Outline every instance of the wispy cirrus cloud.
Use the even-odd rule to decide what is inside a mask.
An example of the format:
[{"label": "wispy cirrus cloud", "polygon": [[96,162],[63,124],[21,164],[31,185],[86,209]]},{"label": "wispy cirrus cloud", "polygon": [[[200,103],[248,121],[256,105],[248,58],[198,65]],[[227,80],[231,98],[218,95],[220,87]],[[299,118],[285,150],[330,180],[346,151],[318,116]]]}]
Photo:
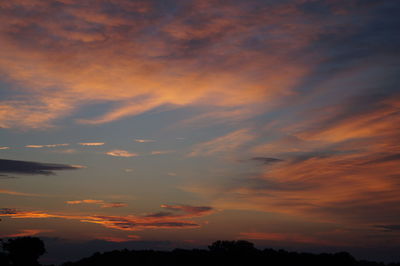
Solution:
[{"label": "wispy cirrus cloud", "polygon": [[281,159],[269,157],[254,157],[252,158],[251,159],[251,160],[260,162],[266,165],[276,163],[284,161]]},{"label": "wispy cirrus cloud", "polygon": [[52,232],[55,230],[45,229],[23,229],[22,231],[21,229],[19,233],[9,234],[1,236],[2,237],[16,237],[33,236],[38,235],[44,233]]},{"label": "wispy cirrus cloud", "polygon": [[26,148],[48,148],[63,147],[70,145],[65,143],[63,144],[54,144],[38,145],[25,145]]},{"label": "wispy cirrus cloud", "polygon": [[55,171],[70,170],[75,170],[83,168],[83,166],[77,165],[58,164],[52,163],[45,163],[26,161],[0,159],[0,173],[12,174],[35,175],[51,175],[55,174]]},{"label": "wispy cirrus cloud", "polygon": [[[138,1],[147,8],[140,9],[126,1],[116,3],[112,12],[105,7],[110,3],[102,0],[91,6],[68,2],[57,2],[58,8],[46,1],[38,5],[27,5],[22,2],[2,6],[1,14],[3,29],[0,36],[3,44],[0,65],[1,72],[11,82],[18,83],[22,93],[8,98],[0,102],[1,126],[41,128],[50,126],[58,119],[69,116],[83,106],[93,102],[113,104],[112,108],[91,118],[79,119],[80,123],[95,124],[104,123],[139,114],[161,106],[211,106],[219,109],[221,114],[235,107],[241,107],[238,117],[252,117],[252,112],[247,112],[256,105],[266,107],[265,102],[274,103],[278,99],[292,93],[294,88],[319,63],[306,50],[326,31],[324,27],[339,28],[342,24],[332,19],[318,17],[319,13],[303,7],[304,3],[298,0],[290,3],[252,1],[240,4],[191,1],[184,4],[176,2],[167,7],[153,1]],[[22,15],[15,10],[19,8],[26,10],[30,15]],[[310,23],[318,18],[324,23]],[[39,27],[41,34],[37,34],[34,27]],[[353,9],[349,4],[341,9]],[[75,64],[78,54],[81,64]],[[43,49],[42,43],[47,43],[47,49]],[[171,16],[170,8],[177,11]],[[32,45],[26,46],[27,37]],[[195,12],[206,8],[208,12]],[[153,30],[149,32],[150,24]]]},{"label": "wispy cirrus cloud", "polygon": [[203,216],[211,213],[215,211],[212,207],[208,206],[200,206],[180,205],[176,205],[163,204],[161,207],[168,210],[174,211],[178,211],[184,213],[180,215],[192,217],[199,216]]},{"label": "wispy cirrus cloud", "polygon": [[183,213],[177,214],[170,214],[162,216],[156,215],[134,216],[135,215],[121,216],[97,215],[87,215],[87,216],[63,214],[53,214],[37,211],[25,211],[9,208],[0,209],[0,216],[8,217],[17,219],[32,218],[40,219],[41,218],[55,218],[75,220],[90,223],[99,224],[107,228],[125,231],[135,231],[149,229],[174,229],[196,228],[202,226],[198,223],[187,219],[204,216],[210,214],[212,209],[211,207],[200,207],[185,205],[164,205],[168,208],[174,211],[180,211]]},{"label": "wispy cirrus cloud", "polygon": [[113,150],[106,152],[106,154],[111,156],[118,157],[135,157],[139,155],[136,153],[131,152],[124,150],[120,150],[116,149],[118,150]]},{"label": "wispy cirrus cloud", "polygon": [[155,140],[151,139],[135,139],[134,141],[138,143],[148,143],[155,142]]},{"label": "wispy cirrus cloud", "polygon": [[192,152],[189,153],[189,156],[206,156],[224,153],[232,152],[239,148],[239,147],[252,140],[255,139],[255,135],[248,129],[241,129],[229,133],[223,136],[218,137],[212,140],[197,144],[193,148]]},{"label": "wispy cirrus cloud", "polygon": [[[400,197],[398,193],[400,172],[398,136],[400,132],[399,100],[398,95],[390,93],[379,97],[375,96],[347,100],[347,104],[334,105],[321,108],[327,112],[311,110],[306,112],[308,119],[282,126],[278,130],[284,133],[282,137],[259,144],[249,150],[255,154],[256,161],[267,163],[261,166],[258,173],[251,173],[230,181],[230,185],[217,189],[216,194],[221,193],[214,205],[235,208],[237,196],[241,199],[241,204],[249,208],[292,215],[308,219],[352,225],[398,224],[399,218],[395,215],[399,210]],[[278,161],[270,158],[280,158]]]},{"label": "wispy cirrus cloud", "polygon": [[84,146],[102,146],[106,143],[102,142],[80,142],[82,143],[78,143],[79,145]]},{"label": "wispy cirrus cloud", "polygon": [[4,194],[17,196],[21,196],[32,197],[40,196],[42,195],[36,194],[20,192],[11,190],[0,189],[0,194]]},{"label": "wispy cirrus cloud", "polygon": [[154,155],[160,155],[167,154],[175,152],[174,150],[155,150],[157,151],[153,151],[149,154]]},{"label": "wispy cirrus cloud", "polygon": [[127,205],[126,203],[120,202],[105,202],[102,200],[84,199],[85,200],[80,200],[66,201],[66,203],[70,205],[87,204],[93,204],[98,205],[102,208],[115,208],[126,207]]}]

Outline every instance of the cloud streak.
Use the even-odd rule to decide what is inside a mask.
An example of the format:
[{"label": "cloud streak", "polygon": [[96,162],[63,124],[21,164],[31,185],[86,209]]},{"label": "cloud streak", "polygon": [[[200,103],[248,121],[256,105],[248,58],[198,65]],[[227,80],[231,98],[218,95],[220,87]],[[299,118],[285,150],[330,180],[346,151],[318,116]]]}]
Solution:
[{"label": "cloud streak", "polygon": [[102,200],[85,199],[83,200],[78,200],[70,201],[66,201],[66,203],[70,205],[87,204],[93,204],[98,205],[102,208],[115,208],[126,207],[127,205],[126,203],[118,202],[105,202]]},{"label": "cloud streak", "polygon": [[70,170],[74,170],[81,169],[83,166],[75,165],[59,164],[49,163],[45,163],[26,161],[0,159],[0,173],[6,173],[28,175],[51,175],[55,174],[55,171]]},{"label": "cloud streak", "polygon": [[82,143],[78,143],[79,145],[84,146],[102,146],[106,143],[102,142],[80,142]]},{"label": "cloud streak", "polygon": [[70,145],[65,143],[63,144],[54,144],[38,145],[27,145],[24,147],[29,148],[49,148],[62,147]]},{"label": "cloud streak", "polygon": [[[181,212],[180,214],[154,215],[136,216],[132,215],[124,216],[94,215],[80,216],[82,215],[57,214],[53,214],[37,211],[21,211],[16,209],[8,208],[0,209],[0,216],[8,217],[18,219],[23,219],[32,218],[36,219],[49,218],[56,218],[72,220],[77,220],[83,222],[102,225],[103,227],[125,231],[136,231],[148,229],[175,229],[196,228],[202,226],[198,223],[187,219],[209,215],[212,211],[212,207],[200,207],[185,205],[161,205],[165,208]],[[94,204],[98,204],[101,202],[94,200],[87,201]],[[71,204],[81,204],[76,201],[71,201]]]},{"label": "cloud streak", "polygon": [[125,150],[112,150],[108,152],[105,153],[108,155],[116,157],[135,157],[139,155],[136,153],[129,152]]}]

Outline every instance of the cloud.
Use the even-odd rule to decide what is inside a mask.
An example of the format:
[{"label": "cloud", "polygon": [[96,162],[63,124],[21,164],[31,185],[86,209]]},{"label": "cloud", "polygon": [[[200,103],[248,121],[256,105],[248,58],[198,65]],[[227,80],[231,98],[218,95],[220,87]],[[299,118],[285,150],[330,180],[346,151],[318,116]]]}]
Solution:
[{"label": "cloud", "polygon": [[136,235],[129,235],[126,237],[121,237],[105,236],[97,237],[96,239],[104,240],[110,242],[121,243],[125,242],[132,241],[140,240],[141,238],[140,236]]},{"label": "cloud", "polygon": [[3,146],[1,148],[0,146],[0,150],[6,150],[11,148],[4,146]]},{"label": "cloud", "polygon": [[27,145],[24,147],[29,148],[50,148],[61,147],[70,145],[65,143],[63,144],[55,144],[39,145]]},{"label": "cloud", "polygon": [[[19,92],[11,95],[0,102],[0,126],[5,128],[16,127],[45,128],[51,126],[62,118],[69,117],[80,109],[94,102],[112,106],[107,110],[92,117],[77,120],[82,123],[91,124],[104,123],[140,114],[159,107],[172,108],[188,106],[221,108],[221,113],[226,108],[242,107],[245,117],[252,117],[249,107],[256,105],[265,107],[292,93],[295,86],[318,65],[316,60],[306,50],[326,31],[324,26],[340,30],[341,23],[327,17],[318,23],[311,23],[318,14],[305,12],[301,2],[286,3],[253,1],[239,4],[226,2],[200,4],[196,1],[171,3],[167,6],[154,2],[142,2],[149,7],[138,12],[129,1],[113,3],[114,8],[109,10],[107,1],[100,0],[91,6],[64,1],[57,3],[57,8],[49,2],[29,6],[22,2],[2,6],[1,14],[3,29],[0,36],[2,43],[0,70],[9,83],[18,84]],[[18,9],[26,10],[30,15],[19,14]],[[199,9],[208,11],[198,13]],[[172,16],[170,10],[176,10]],[[27,46],[27,39],[32,44]]]},{"label": "cloud", "polygon": [[21,229],[19,233],[4,235],[0,237],[19,237],[30,236],[34,236],[40,234],[49,232],[53,232],[55,230],[43,229],[23,229],[22,231]]},{"label": "cloud", "polygon": [[133,141],[140,143],[148,143],[155,142],[155,140],[149,139],[136,139]]},{"label": "cloud", "polygon": [[30,197],[41,196],[37,194],[26,193],[20,192],[9,190],[0,189],[0,194],[14,195],[17,196],[25,196]]},{"label": "cloud", "polygon": [[169,217],[173,215],[173,213],[169,212],[155,212],[157,213],[152,213],[145,216],[146,217],[154,218],[165,217]]},{"label": "cloud", "polygon": [[102,208],[115,208],[126,207],[127,205],[126,203],[118,202],[105,202],[102,200],[85,199],[83,200],[78,200],[70,201],[66,201],[66,203],[70,205],[85,204],[93,204],[98,205]]},{"label": "cloud", "polygon": [[275,163],[284,161],[282,159],[267,157],[254,157],[250,159],[252,160],[261,162],[266,165]]},{"label": "cloud", "polygon": [[15,174],[36,175],[51,175],[55,174],[54,171],[69,170],[74,170],[82,168],[82,166],[76,165],[57,164],[51,163],[43,163],[27,161],[8,160],[4,159],[0,159],[0,173],[11,173]]},{"label": "cloud", "polygon": [[162,208],[174,211],[180,211],[186,213],[185,216],[188,215],[192,217],[198,216],[202,216],[214,212],[214,210],[212,207],[208,206],[200,206],[180,205],[172,205],[165,204],[161,205]]},{"label": "cloud", "polygon": [[[343,102],[322,107],[317,110],[309,108],[297,122],[287,121],[265,129],[273,137],[262,143],[262,132],[254,147],[241,152],[257,154],[254,158],[273,158],[282,158],[279,163],[269,163],[268,168],[264,168],[240,178],[232,178],[219,188],[217,186],[214,192],[199,189],[200,193],[215,193],[213,205],[225,208],[246,208],[270,212],[283,213],[312,221],[327,221],[348,226],[369,226],[373,224],[399,224],[399,219],[394,214],[400,211],[400,198],[398,191],[400,184],[400,175],[398,139],[400,133],[399,94],[387,92],[379,97],[372,95],[349,98]],[[270,153],[272,157],[261,157],[257,155]]]},{"label": "cloud", "polygon": [[206,156],[234,151],[246,143],[254,139],[256,137],[247,129],[241,129],[236,131],[235,131],[209,141],[198,144],[194,146],[192,151],[188,156]]},{"label": "cloud", "polygon": [[105,153],[108,155],[116,157],[134,157],[139,155],[136,153],[132,153],[125,150],[112,150],[108,152]]},{"label": "cloud", "polygon": [[394,225],[375,225],[376,228],[382,229],[389,232],[395,231],[399,231],[400,229],[400,224],[394,224],[396,225],[392,224]]},{"label": "cloud", "polygon": [[[175,229],[196,228],[202,226],[198,223],[187,219],[195,217],[199,217],[208,215],[214,210],[210,207],[200,207],[185,205],[162,205],[162,207],[176,211],[183,212],[179,214],[154,215],[136,216],[132,215],[124,216],[94,215],[88,215],[84,216],[64,214],[54,214],[38,211],[23,211],[15,209],[7,208],[0,209],[0,216],[2,216],[19,219],[30,218],[34,218],[38,219],[43,218],[55,218],[72,220],[76,220],[88,223],[99,224],[107,228],[125,231],[135,231],[149,229]],[[97,204],[97,201],[89,200],[89,202]],[[72,204],[81,204],[73,201]]]},{"label": "cloud", "polygon": [[78,143],[79,145],[84,146],[101,146],[105,144],[104,142],[85,142],[83,143]]},{"label": "cloud", "polygon": [[67,204],[71,204],[72,205],[85,203],[90,204],[101,204],[104,202],[101,200],[94,200],[90,199],[86,199],[84,200],[80,200],[70,201],[66,201]]},{"label": "cloud", "polygon": [[175,151],[171,150],[159,150],[155,151],[153,151],[152,150],[151,155],[159,155],[172,153]]},{"label": "cloud", "polygon": [[125,203],[119,202],[112,202],[110,203],[104,203],[100,206],[103,208],[117,208],[129,206]]}]

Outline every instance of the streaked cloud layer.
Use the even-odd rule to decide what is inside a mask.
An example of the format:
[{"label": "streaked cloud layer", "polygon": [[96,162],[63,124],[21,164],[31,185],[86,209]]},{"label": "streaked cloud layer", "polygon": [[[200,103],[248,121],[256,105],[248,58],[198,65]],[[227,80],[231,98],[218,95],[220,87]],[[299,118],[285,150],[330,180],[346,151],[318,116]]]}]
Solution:
[{"label": "streaked cloud layer", "polygon": [[[77,220],[81,222],[99,224],[107,228],[115,229],[125,231],[136,231],[148,229],[191,228],[195,228],[200,227],[200,224],[189,220],[190,218],[202,216],[210,214],[213,210],[211,207],[199,207],[184,205],[164,205],[160,206],[173,211],[183,211],[179,214],[169,213],[161,216],[157,215],[135,216],[133,215],[123,216],[96,215],[84,216],[65,214],[54,214],[38,211],[25,211],[9,208],[4,208],[0,209],[0,216],[10,217],[17,219],[28,219],[32,218],[36,219],[51,218],[57,218],[71,220]],[[101,201],[95,201],[91,200],[87,203],[98,203]]]},{"label": "streaked cloud layer", "polygon": [[[399,246],[400,200],[400,95],[399,90],[400,2],[388,0],[288,0],[283,1],[265,0],[233,1],[203,0],[127,1],[19,0],[0,3],[0,197],[7,208],[1,210],[6,228],[2,235],[36,233],[21,223],[30,218],[55,218],[59,227],[40,229],[52,230],[51,235],[63,234],[59,228],[72,223],[89,238],[123,242],[134,239],[207,241],[212,238],[244,238],[265,243],[324,246]],[[45,203],[38,195],[46,195],[55,199]],[[163,202],[182,202],[188,204],[166,204],[152,211]],[[10,178],[19,175],[38,175],[34,178]],[[170,230],[186,227],[185,235]],[[88,167],[81,171],[63,171],[83,168],[70,162]],[[20,217],[21,225],[9,222]],[[45,177],[58,172],[57,179]],[[165,229],[152,233],[151,228]],[[137,236],[130,231],[142,230]]]}]

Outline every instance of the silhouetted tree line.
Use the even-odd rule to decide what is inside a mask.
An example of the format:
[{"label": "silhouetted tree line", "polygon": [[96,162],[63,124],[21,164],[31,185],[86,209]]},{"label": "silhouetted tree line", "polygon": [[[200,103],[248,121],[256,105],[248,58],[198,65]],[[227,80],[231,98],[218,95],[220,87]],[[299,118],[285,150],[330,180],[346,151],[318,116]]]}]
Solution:
[{"label": "silhouetted tree line", "polygon": [[[290,252],[283,250],[266,249],[262,250],[256,249],[253,243],[242,240],[236,241],[217,241],[210,245],[207,250],[199,249],[185,250],[187,249],[176,249],[172,251],[165,251],[143,250],[139,251],[127,249],[101,253],[98,252],[87,258],[74,262],[65,262],[62,266],[130,266],[138,265],[143,266],[196,266],[215,265],[222,266],[226,265],[265,266],[400,266],[400,263],[393,263],[387,264],[369,261],[357,260],[346,252],[342,252],[331,254],[325,253],[319,254]],[[39,238],[33,237],[23,237],[21,238],[9,239],[6,241],[2,241],[2,246],[3,252],[0,252],[0,266],[40,266],[37,259],[46,252],[43,242]]]}]

